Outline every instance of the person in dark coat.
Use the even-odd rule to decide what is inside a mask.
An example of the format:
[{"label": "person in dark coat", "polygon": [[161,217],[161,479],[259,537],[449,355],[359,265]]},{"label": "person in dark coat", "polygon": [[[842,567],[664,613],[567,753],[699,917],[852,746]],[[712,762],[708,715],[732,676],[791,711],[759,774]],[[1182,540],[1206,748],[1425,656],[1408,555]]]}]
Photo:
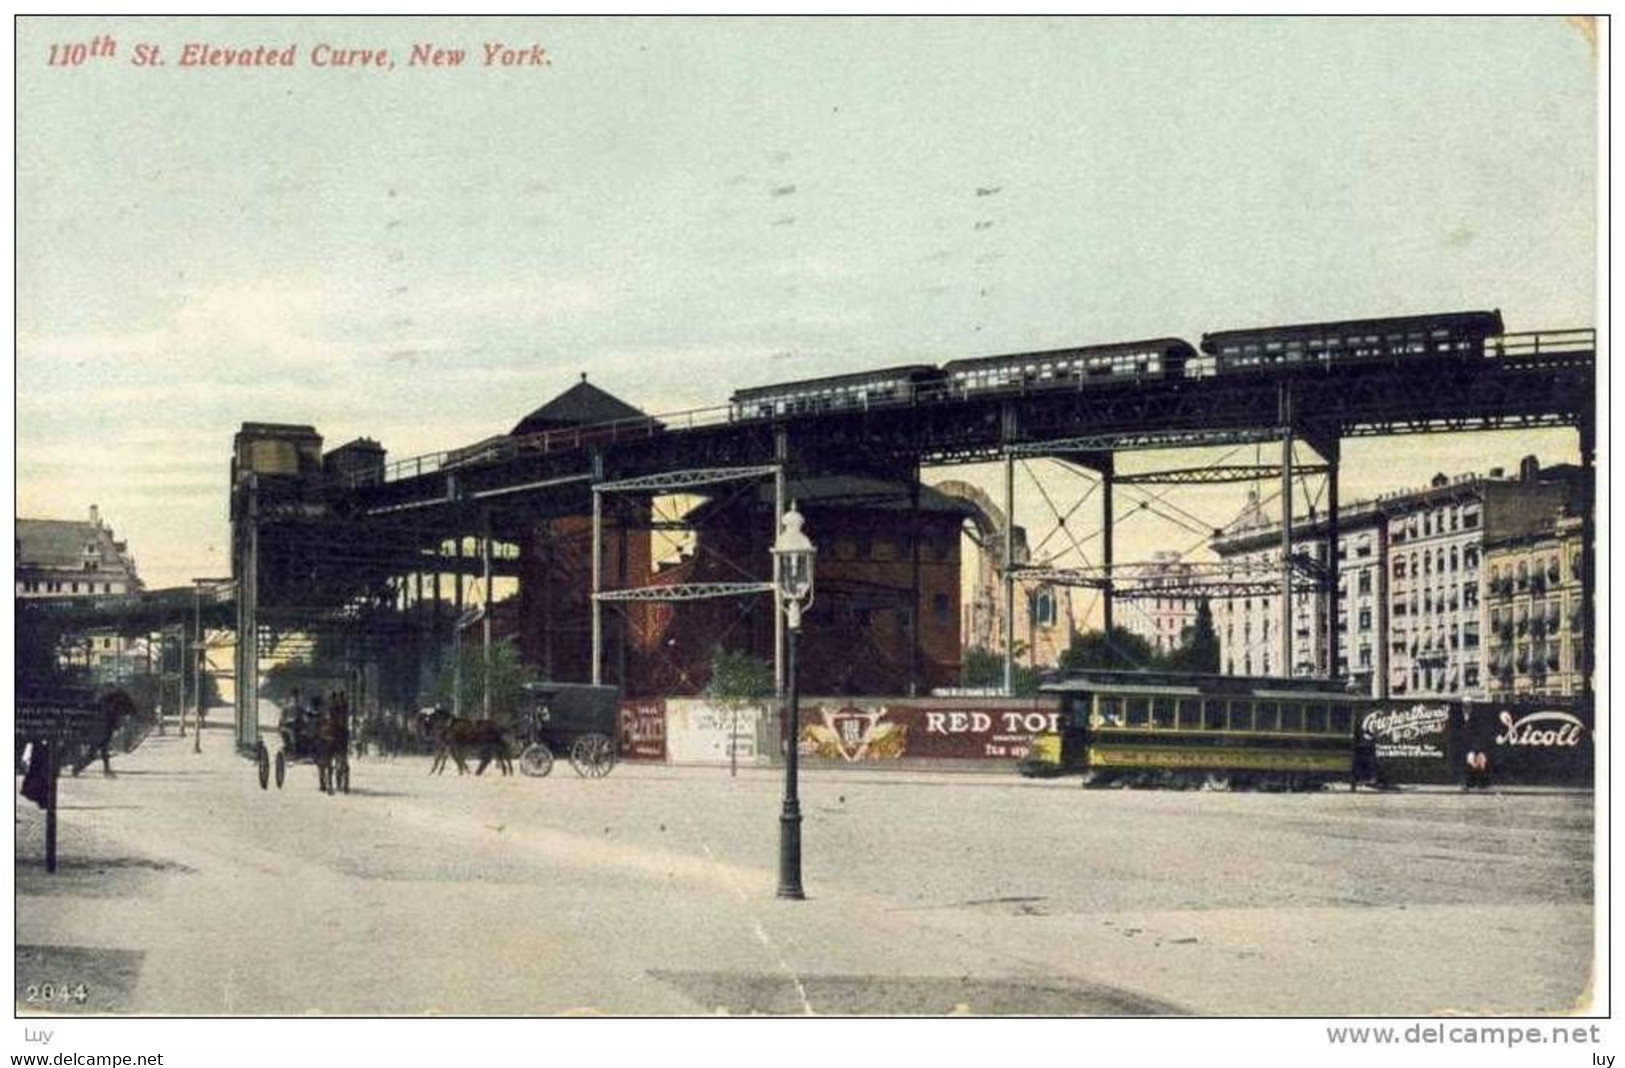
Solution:
[{"label": "person in dark coat", "polygon": [[1370,735],[1362,731],[1357,737],[1354,745],[1350,780],[1351,792],[1357,791],[1359,784],[1363,783],[1375,787],[1377,783],[1377,764],[1375,739]]}]

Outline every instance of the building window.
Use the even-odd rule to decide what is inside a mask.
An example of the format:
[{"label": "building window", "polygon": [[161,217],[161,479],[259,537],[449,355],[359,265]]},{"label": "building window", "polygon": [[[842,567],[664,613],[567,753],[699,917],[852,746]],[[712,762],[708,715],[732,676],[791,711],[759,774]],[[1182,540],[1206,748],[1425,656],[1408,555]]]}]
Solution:
[{"label": "building window", "polygon": [[1033,594],[1032,609],[1032,617],[1035,625],[1042,627],[1054,627],[1056,613],[1054,595],[1052,591],[1043,590]]},{"label": "building window", "polygon": [[951,611],[951,600],[946,593],[938,593],[933,596],[932,606],[934,621],[938,627],[946,627],[949,623]]},{"label": "building window", "polygon": [[1369,608],[1364,608],[1359,611],[1358,624],[1359,631],[1369,631],[1371,628],[1371,612]]},{"label": "building window", "polygon": [[1363,570],[1359,573],[1357,590],[1360,595],[1369,594],[1372,588],[1371,579],[1371,574],[1369,570]]}]

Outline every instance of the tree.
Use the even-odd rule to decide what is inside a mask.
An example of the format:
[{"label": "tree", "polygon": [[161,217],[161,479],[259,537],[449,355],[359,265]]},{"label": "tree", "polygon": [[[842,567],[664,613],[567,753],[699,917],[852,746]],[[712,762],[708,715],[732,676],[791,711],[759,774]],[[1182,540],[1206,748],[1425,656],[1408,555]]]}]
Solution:
[{"label": "tree", "polygon": [[[966,648],[962,657],[961,684],[967,689],[1002,689],[1004,682],[1004,658],[1001,653],[978,646]],[[1041,670],[1035,667],[1016,663],[1014,674],[1014,696],[1032,696],[1037,694],[1042,676]],[[1024,645],[1018,643],[1015,652],[1018,659],[1027,652]]]},{"label": "tree", "polygon": [[[512,721],[521,709],[525,684],[536,680],[535,670],[522,659],[512,641],[500,640],[491,644],[491,701],[490,710],[492,718],[504,722]],[[464,716],[479,719],[484,713],[484,650],[480,642],[462,644],[460,652],[461,668],[461,709]],[[448,708],[454,707],[453,696],[458,674],[455,657],[442,667],[434,691],[436,702]]]},{"label": "tree", "polygon": [[742,651],[731,651],[718,646],[713,649],[710,680],[704,694],[723,708],[736,709],[764,702],[776,692],[773,668],[767,662]]},{"label": "tree", "polygon": [[1068,649],[1060,657],[1060,668],[1070,671],[1096,669],[1128,670],[1161,667],[1158,655],[1147,640],[1121,627],[1113,627],[1109,635],[1103,631],[1095,630],[1074,634]]},{"label": "tree", "polygon": [[730,773],[736,773],[738,748],[739,714],[745,708],[764,705],[777,691],[772,665],[745,652],[728,650],[718,646],[713,649],[710,680],[705,691],[706,696],[732,714],[729,749]]},{"label": "tree", "polygon": [[1166,665],[1170,670],[1189,673],[1218,674],[1220,665],[1220,644],[1214,625],[1209,599],[1204,598],[1199,601],[1194,623],[1182,629],[1180,646],[1171,652],[1166,659]]}]

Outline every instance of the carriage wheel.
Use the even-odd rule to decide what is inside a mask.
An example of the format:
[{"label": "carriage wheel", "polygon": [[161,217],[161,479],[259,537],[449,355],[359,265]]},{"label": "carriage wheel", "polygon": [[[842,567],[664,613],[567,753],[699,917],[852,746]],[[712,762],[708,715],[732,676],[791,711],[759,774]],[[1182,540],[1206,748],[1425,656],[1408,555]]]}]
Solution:
[{"label": "carriage wheel", "polygon": [[545,777],[551,772],[554,762],[553,753],[545,743],[536,742],[527,746],[520,755],[520,769],[524,774],[536,777]]},{"label": "carriage wheel", "polygon": [[283,787],[286,771],[286,758],[284,753],[280,749],[275,758],[275,779],[278,790]]},{"label": "carriage wheel", "polygon": [[262,790],[268,789],[270,769],[269,754],[262,740],[256,743],[256,759],[258,780]]},{"label": "carriage wheel", "polygon": [[573,768],[581,777],[596,778],[606,776],[615,764],[615,751],[613,741],[605,735],[594,733],[579,737],[571,748],[570,761]]}]

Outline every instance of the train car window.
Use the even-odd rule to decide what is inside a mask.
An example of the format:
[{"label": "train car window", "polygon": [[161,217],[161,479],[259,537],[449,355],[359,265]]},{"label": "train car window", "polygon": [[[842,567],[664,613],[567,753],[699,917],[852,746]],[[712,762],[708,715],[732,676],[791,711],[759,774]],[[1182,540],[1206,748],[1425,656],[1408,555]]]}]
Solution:
[{"label": "train car window", "polygon": [[1253,706],[1252,701],[1234,700],[1229,703],[1229,731],[1250,731],[1254,729]]},{"label": "train car window", "polygon": [[1280,727],[1279,705],[1274,702],[1260,702],[1256,707],[1254,729],[1258,731],[1278,731]]},{"label": "train car window", "polygon": [[1120,727],[1124,725],[1124,715],[1122,698],[1108,696],[1097,696],[1098,725],[1106,727]]},{"label": "train car window", "polygon": [[1331,733],[1345,735],[1352,733],[1352,710],[1345,707],[1332,707],[1330,715],[1330,725]]},{"label": "train car window", "polygon": [[1209,730],[1224,730],[1226,725],[1226,717],[1225,702],[1221,700],[1207,699],[1202,702],[1203,728]]},{"label": "train car window", "polygon": [[1329,719],[1329,708],[1323,704],[1313,704],[1306,707],[1305,730],[1309,733],[1323,734],[1328,731]]},{"label": "train car window", "polygon": [[1304,728],[1304,709],[1302,705],[1297,703],[1286,703],[1281,706],[1281,730],[1296,733],[1302,732]]},{"label": "train car window", "polygon": [[1201,704],[1195,699],[1183,698],[1178,701],[1178,727],[1183,730],[1198,730],[1201,726]]},{"label": "train car window", "polygon": [[1172,728],[1175,724],[1175,704],[1172,698],[1154,698],[1152,702],[1152,726],[1159,728]]},{"label": "train car window", "polygon": [[1145,698],[1129,697],[1126,702],[1126,722],[1129,727],[1146,727],[1149,723],[1149,701]]}]

